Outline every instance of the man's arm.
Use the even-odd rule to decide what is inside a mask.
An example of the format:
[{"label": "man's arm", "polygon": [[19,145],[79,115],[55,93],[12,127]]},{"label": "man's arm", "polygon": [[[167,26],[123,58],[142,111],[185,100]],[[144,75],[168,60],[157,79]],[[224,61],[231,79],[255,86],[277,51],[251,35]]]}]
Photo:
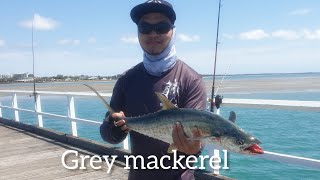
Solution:
[{"label": "man's arm", "polygon": [[[122,120],[125,116],[123,112],[115,113],[111,114],[107,112],[105,119],[100,127],[100,133],[103,140],[110,143],[115,144],[122,142],[126,137],[128,132],[125,125],[124,124],[124,120]],[[115,85],[111,99],[110,104],[111,107],[117,112],[121,110],[123,110],[124,105],[124,101],[121,89],[120,86],[121,82],[120,78]],[[114,121],[117,120],[117,122]]]},{"label": "man's arm", "polygon": [[117,144],[121,142],[126,138],[128,131],[126,126],[124,120],[120,120],[116,122],[115,123],[115,119],[121,119],[122,114],[124,118],[123,112],[115,113],[111,115],[108,112],[105,119],[100,127],[100,133],[103,140],[112,144]]}]

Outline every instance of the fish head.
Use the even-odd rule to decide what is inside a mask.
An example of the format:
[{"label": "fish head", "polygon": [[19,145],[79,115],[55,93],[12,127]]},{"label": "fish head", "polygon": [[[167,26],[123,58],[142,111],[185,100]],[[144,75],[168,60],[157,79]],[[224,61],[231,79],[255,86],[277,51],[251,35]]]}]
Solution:
[{"label": "fish head", "polygon": [[259,145],[261,142],[257,139],[251,135],[243,131],[242,129],[238,128],[233,128],[229,129],[224,129],[219,131],[218,135],[216,130],[214,136],[212,139],[215,143],[228,150],[234,152],[242,154],[254,155],[255,154],[262,154],[264,153],[262,149]]},{"label": "fish head", "polygon": [[248,137],[230,137],[226,136],[221,138],[221,146],[227,149],[228,150],[242,154],[254,155],[255,154],[262,154],[264,153],[261,147],[259,145],[260,143],[261,142],[252,136]]}]

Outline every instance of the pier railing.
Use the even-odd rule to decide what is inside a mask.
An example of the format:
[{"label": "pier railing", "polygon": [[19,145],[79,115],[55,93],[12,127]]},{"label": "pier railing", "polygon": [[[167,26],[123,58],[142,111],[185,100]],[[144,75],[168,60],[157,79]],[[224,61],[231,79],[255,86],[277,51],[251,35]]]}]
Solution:
[{"label": "pier railing", "polygon": [[[39,91],[35,93],[31,91],[0,90],[0,117],[3,117],[2,109],[10,109],[14,111],[13,120],[18,122],[20,121],[19,112],[25,112],[34,113],[37,117],[38,126],[43,128],[43,116],[48,117],[60,119],[69,121],[71,125],[71,131],[73,136],[78,136],[77,127],[77,122],[80,122],[98,126],[99,126],[103,123],[94,120],[88,119],[84,119],[76,117],[75,112],[75,104],[74,97],[96,97],[95,93],[77,92],[61,92]],[[224,98],[222,106],[250,107],[268,109],[268,108],[275,109],[310,111],[320,112],[320,101],[304,101],[282,100],[274,100],[252,99],[232,99]],[[304,166],[313,168],[320,169],[320,160],[289,155],[287,154],[282,154],[273,152],[265,151],[265,153],[261,155],[256,155],[253,157],[259,157],[268,160],[277,161],[292,164]],[[68,99],[68,115],[61,115],[45,112],[42,111],[41,100],[41,96],[66,96]],[[18,101],[18,96],[24,96],[26,95],[35,96],[34,109],[27,109],[19,108]],[[2,96],[12,96],[12,106],[6,106],[1,104]],[[123,148],[129,151],[129,142],[127,137],[123,143]],[[106,97],[111,97],[112,93],[101,93],[101,96]],[[219,170],[215,170],[214,173],[219,174]],[[215,153],[219,153],[216,150]]]},{"label": "pier railing", "polygon": [[[62,92],[42,91],[38,91],[35,93],[31,91],[15,91],[11,90],[11,91],[0,90],[0,96],[12,96],[12,106],[5,106],[1,104],[1,97],[0,100],[0,117],[2,117],[2,112],[1,108],[4,108],[14,110],[14,116],[13,120],[18,122],[20,121],[19,112],[27,112],[36,114],[37,118],[38,126],[43,128],[43,116],[69,121],[71,122],[71,132],[73,136],[78,136],[77,123],[78,122],[86,123],[87,124],[100,126],[102,123],[95,120],[79,118],[75,116],[75,104],[74,97],[96,97],[95,93],[75,92]],[[66,96],[68,99],[68,115],[61,115],[45,112],[42,111],[41,98],[43,96]],[[27,109],[19,108],[17,98],[18,100],[18,95],[22,95],[35,96],[34,109]],[[123,143],[123,148],[129,151],[129,141],[127,137]],[[112,93],[99,93],[104,97],[111,97]]]}]

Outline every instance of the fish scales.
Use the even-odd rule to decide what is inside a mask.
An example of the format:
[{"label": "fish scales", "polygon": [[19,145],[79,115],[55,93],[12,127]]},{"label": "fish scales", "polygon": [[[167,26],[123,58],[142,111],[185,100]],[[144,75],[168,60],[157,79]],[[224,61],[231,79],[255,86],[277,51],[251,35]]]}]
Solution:
[{"label": "fish scales", "polygon": [[[140,133],[153,138],[160,139],[164,138],[166,140],[171,139],[171,133],[173,129],[173,125],[177,122],[180,122],[183,127],[186,136],[191,137],[193,136],[192,131],[198,128],[201,130],[203,137],[207,137],[211,135],[210,132],[214,126],[212,126],[213,121],[209,121],[208,115],[205,115],[197,110],[189,109],[173,109],[171,110],[161,111],[143,116],[135,117],[129,117],[125,118],[127,121],[127,125],[133,130]],[[218,116],[214,120],[219,121]],[[172,141],[164,141],[169,143]]]}]

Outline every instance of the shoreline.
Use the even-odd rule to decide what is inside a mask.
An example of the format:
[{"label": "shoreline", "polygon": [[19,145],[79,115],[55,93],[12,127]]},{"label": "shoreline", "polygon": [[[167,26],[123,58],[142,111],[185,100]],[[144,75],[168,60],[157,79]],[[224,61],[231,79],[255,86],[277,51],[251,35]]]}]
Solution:
[{"label": "shoreline", "polygon": [[[238,93],[267,92],[274,91],[272,92],[283,91],[320,91],[320,77],[292,77],[274,78],[270,77],[270,78],[244,79],[225,79],[219,89],[219,94],[228,93]],[[49,91],[72,92],[90,92],[91,90],[81,84],[83,83],[87,83],[91,85],[96,89],[101,92],[112,92],[114,86],[116,82],[115,80],[107,81],[91,81],[68,81],[48,83],[36,83],[36,91]],[[16,84],[8,84],[1,86],[0,84],[0,90],[20,90],[33,91],[33,83],[18,83]],[[204,79],[205,84],[206,86],[207,92],[211,92],[212,84],[212,79]],[[215,90],[220,86],[220,80],[216,80],[216,85]]]}]

